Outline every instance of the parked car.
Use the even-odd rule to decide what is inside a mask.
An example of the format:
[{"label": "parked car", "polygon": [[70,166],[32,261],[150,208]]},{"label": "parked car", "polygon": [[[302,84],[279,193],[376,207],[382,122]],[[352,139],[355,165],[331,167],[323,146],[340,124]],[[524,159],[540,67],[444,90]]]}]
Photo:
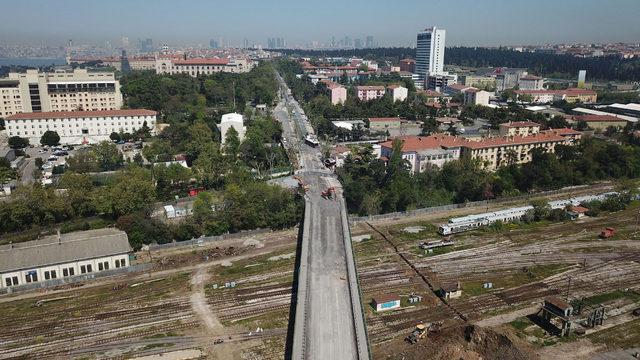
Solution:
[{"label": "parked car", "polygon": [[54,155],[50,156],[47,160],[47,161],[52,162],[53,162],[57,161],[58,157],[59,156]]}]

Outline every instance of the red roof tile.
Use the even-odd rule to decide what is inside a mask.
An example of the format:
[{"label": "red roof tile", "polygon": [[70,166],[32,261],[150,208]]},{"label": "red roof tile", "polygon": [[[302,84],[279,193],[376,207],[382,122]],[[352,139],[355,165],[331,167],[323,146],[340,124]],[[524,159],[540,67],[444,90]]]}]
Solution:
[{"label": "red roof tile", "polygon": [[501,127],[515,128],[522,127],[527,127],[540,126],[540,124],[534,122],[528,121],[521,121],[519,122],[512,122],[500,124]]},{"label": "red roof tile", "polygon": [[192,58],[194,59],[180,60],[175,60],[174,63],[176,65],[225,65],[229,63],[229,59],[223,58]]},{"label": "red roof tile", "polygon": [[595,122],[624,122],[625,120],[614,116],[612,115],[579,115],[572,118],[576,121]]}]

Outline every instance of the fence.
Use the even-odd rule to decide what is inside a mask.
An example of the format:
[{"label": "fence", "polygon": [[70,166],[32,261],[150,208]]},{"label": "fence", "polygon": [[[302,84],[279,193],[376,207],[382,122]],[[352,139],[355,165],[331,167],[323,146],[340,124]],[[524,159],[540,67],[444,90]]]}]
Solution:
[{"label": "fence", "polygon": [[121,268],[107,270],[85,274],[62,278],[53,279],[34,283],[26,284],[0,289],[0,294],[9,294],[16,293],[38,289],[45,289],[51,287],[87,281],[111,276],[131,273],[148,271],[152,268],[152,264],[148,263],[144,263]]},{"label": "fence", "polygon": [[410,217],[464,208],[478,208],[487,207],[488,205],[529,200],[536,198],[565,193],[567,192],[590,187],[587,185],[582,185],[569,188],[565,188],[561,189],[518,196],[471,202],[453,204],[437,206],[406,211],[402,212],[397,212],[359,217],[349,217],[350,224],[354,225],[360,222],[364,222],[393,219],[403,217]]},{"label": "fence", "polygon": [[174,242],[163,244],[150,244],[149,247],[150,250],[158,250],[172,248],[194,246],[202,245],[208,243],[231,239],[236,239],[247,236],[254,235],[258,235],[268,233],[272,231],[271,229],[253,229],[255,230],[250,230],[216,236],[202,237],[180,242]]}]

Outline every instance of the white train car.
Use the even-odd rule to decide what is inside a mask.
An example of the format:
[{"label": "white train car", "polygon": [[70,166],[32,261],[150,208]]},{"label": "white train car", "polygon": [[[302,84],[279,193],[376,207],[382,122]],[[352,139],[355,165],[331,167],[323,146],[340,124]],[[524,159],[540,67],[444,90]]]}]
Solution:
[{"label": "white train car", "polygon": [[[529,210],[533,210],[533,206],[529,205],[490,212],[464,216],[449,219],[447,224],[439,225],[438,232],[443,235],[448,235],[467,231],[491,224],[498,221],[507,222],[520,221]],[[601,201],[606,199],[607,197],[617,195],[617,192],[609,192],[600,194],[575,197],[568,199],[550,201],[549,204],[552,209],[563,209],[568,205],[578,206],[582,203],[598,200]]]}]

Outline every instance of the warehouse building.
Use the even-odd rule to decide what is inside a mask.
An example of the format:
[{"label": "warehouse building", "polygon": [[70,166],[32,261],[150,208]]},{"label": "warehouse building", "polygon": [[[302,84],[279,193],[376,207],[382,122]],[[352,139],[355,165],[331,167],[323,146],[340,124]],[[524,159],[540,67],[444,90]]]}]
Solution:
[{"label": "warehouse building", "polygon": [[126,233],[112,228],[76,232],[67,234],[47,236],[36,240],[13,244],[0,245],[0,273],[1,281],[0,288],[4,288],[85,274],[130,266],[129,254],[132,250],[129,244]]}]

